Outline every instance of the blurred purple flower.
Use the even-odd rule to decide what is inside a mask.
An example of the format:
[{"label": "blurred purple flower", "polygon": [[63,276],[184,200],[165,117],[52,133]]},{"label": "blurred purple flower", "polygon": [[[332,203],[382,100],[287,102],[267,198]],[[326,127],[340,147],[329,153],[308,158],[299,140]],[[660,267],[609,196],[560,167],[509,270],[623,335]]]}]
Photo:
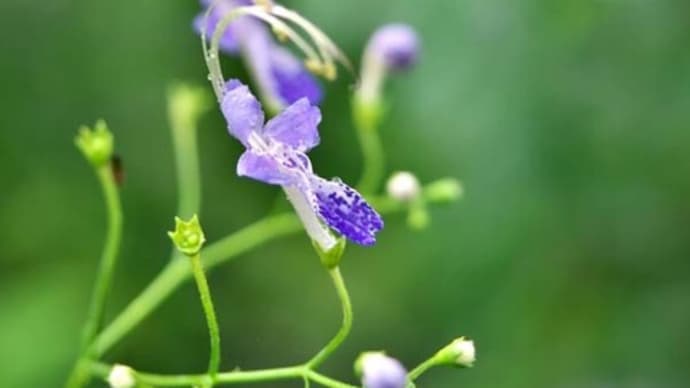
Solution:
[{"label": "blurred purple flower", "polygon": [[382,353],[370,353],[362,356],[361,364],[362,382],[364,388],[405,388],[407,384],[407,372],[400,362]]},{"label": "blurred purple flower", "polygon": [[388,69],[394,71],[407,70],[417,62],[419,54],[419,39],[414,29],[408,25],[400,23],[392,23],[379,28],[372,36],[367,47],[367,53],[378,58],[383,62]]},{"label": "blurred purple flower", "polygon": [[[295,102],[301,98],[306,98],[313,104],[319,104],[323,97],[320,85],[316,79],[292,53],[276,43],[268,28],[261,21],[249,16],[242,16],[231,23],[225,31],[219,42],[220,50],[232,56],[244,56],[263,95],[283,108]],[[252,5],[254,1],[248,0],[220,0],[209,16],[206,27],[207,39],[211,38],[220,19],[234,7]],[[206,9],[194,19],[194,27],[198,34],[202,33]],[[212,0],[201,0],[201,4],[206,8],[211,4]]]},{"label": "blurred purple flower", "polygon": [[[264,114],[258,100],[252,95],[247,86],[236,80],[230,80],[226,85],[221,104],[221,109],[227,121],[230,134],[241,142],[246,148],[237,165],[237,173],[266,183],[296,189],[307,206],[306,210],[316,215],[322,221],[336,231],[356,243],[363,245],[371,245],[375,243],[375,234],[383,228],[383,222],[380,216],[363,198],[359,193],[339,180],[326,180],[314,174],[307,152],[319,144],[320,140],[317,127],[321,120],[321,114],[319,108],[310,104],[306,98],[302,98],[286,108],[278,115],[264,124]],[[304,224],[312,239],[319,241],[319,237],[310,232],[310,225]],[[303,221],[307,218],[316,220],[314,216],[300,214]],[[324,247],[329,248],[333,243],[327,242]],[[293,202],[299,213],[298,205]]]}]

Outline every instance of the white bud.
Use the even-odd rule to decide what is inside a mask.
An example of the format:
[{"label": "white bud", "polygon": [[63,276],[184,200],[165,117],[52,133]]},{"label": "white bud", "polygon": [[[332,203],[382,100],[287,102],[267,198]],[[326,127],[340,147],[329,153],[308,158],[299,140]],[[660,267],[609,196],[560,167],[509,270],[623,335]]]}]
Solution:
[{"label": "white bud", "polygon": [[389,196],[400,201],[409,201],[418,197],[421,191],[419,182],[415,176],[409,172],[401,171],[393,174],[389,179],[387,183],[387,191]]},{"label": "white bud", "polygon": [[107,380],[112,388],[134,388],[136,383],[133,371],[130,367],[122,365],[116,364],[111,370]]},{"label": "white bud", "polygon": [[474,342],[463,337],[460,337],[452,342],[451,346],[453,349],[456,356],[455,359],[456,364],[466,367],[471,367],[476,359],[475,349]]}]

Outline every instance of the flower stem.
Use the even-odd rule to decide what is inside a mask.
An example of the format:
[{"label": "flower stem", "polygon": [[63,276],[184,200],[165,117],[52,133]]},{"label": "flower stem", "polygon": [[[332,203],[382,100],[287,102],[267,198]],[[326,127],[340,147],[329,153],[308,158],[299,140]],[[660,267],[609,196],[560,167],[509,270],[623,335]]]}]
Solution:
[{"label": "flower stem", "polygon": [[[171,261],[167,265],[139,296],[137,296],[113,322],[101,332],[92,345],[92,353],[98,358],[146,317],[172,293],[177,287],[190,278],[190,274],[186,266],[186,262],[179,257]],[[202,250],[207,270],[236,257],[270,240],[299,231],[301,227],[296,217],[290,213],[286,213],[269,217],[252,224],[237,232],[208,246]]]},{"label": "flower stem", "polygon": [[354,122],[363,157],[363,170],[357,188],[365,195],[370,195],[374,193],[378,190],[383,178],[385,164],[384,157],[384,152],[377,126],[378,120],[378,114],[369,111],[374,108],[368,106],[358,98],[355,98],[353,105],[353,114]]},{"label": "flower stem", "polygon": [[411,371],[408,374],[408,380],[412,382],[428,370],[437,364],[437,360],[436,360],[435,355],[421,363]]},{"label": "flower stem", "polygon": [[203,92],[184,85],[175,85],[168,93],[168,117],[171,127],[177,175],[178,193],[178,209],[176,215],[184,219],[188,219],[199,212],[201,204],[201,189],[197,140],[197,122],[200,115],[205,111],[207,104]]},{"label": "flower stem", "polygon": [[[238,370],[227,372],[218,373],[215,380],[218,385],[227,385],[243,383],[258,383],[272,381],[292,379],[306,379],[331,388],[357,388],[356,386],[350,385],[336,380],[309,369],[302,365],[289,367],[273,368],[258,370],[244,371]],[[135,376],[137,383],[161,387],[190,386],[200,386],[209,382],[209,376],[204,374],[193,374],[169,375],[146,373],[136,371]],[[106,364],[94,362],[90,364],[90,373],[106,379],[112,367]]]},{"label": "flower stem", "polygon": [[[190,278],[190,274],[183,260],[178,257],[170,262],[146,288],[95,338],[90,348],[90,353],[95,357],[101,356],[145,318],[182,284]],[[222,263],[229,261],[250,250],[266,242],[298,232],[302,227],[297,217],[292,213],[285,213],[268,217],[254,223],[208,246],[201,251],[206,263],[206,269],[209,270]],[[373,197],[371,202],[381,214],[399,212],[407,209],[403,205],[386,197]],[[435,198],[429,197],[428,202],[435,202]]]},{"label": "flower stem", "polygon": [[342,320],[342,324],[339,330],[329,343],[305,364],[308,368],[313,369],[319,366],[337,349],[348,336],[352,326],[353,316],[352,306],[349,295],[339,268],[336,267],[328,271],[332,280],[341,303],[343,316]]},{"label": "flower stem", "polygon": [[103,191],[107,212],[108,222],[106,238],[88,312],[82,335],[79,358],[76,363],[67,384],[68,387],[78,387],[84,384],[88,379],[87,375],[80,371],[84,360],[89,357],[88,346],[93,340],[103,320],[104,308],[111,284],[120,244],[122,232],[122,212],[118,188],[109,163],[98,167],[96,172]]},{"label": "flower stem", "polygon": [[210,340],[210,351],[208,373],[211,379],[211,384],[208,386],[212,386],[218,372],[220,361],[220,335],[216,316],[208,284],[201,261],[201,255],[198,253],[190,257],[192,270],[197,286],[208,327]]}]

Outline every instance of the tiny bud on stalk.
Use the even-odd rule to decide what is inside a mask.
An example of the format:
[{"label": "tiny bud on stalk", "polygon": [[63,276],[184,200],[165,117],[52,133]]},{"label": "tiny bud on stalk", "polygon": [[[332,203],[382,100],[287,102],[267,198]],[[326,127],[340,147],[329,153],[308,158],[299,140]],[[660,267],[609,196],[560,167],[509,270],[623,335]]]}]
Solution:
[{"label": "tiny bud on stalk", "polygon": [[135,388],[136,382],[133,370],[127,366],[116,364],[112,368],[108,376],[107,380],[111,388]]},{"label": "tiny bud on stalk", "polygon": [[419,195],[421,190],[419,182],[415,175],[406,171],[401,171],[393,174],[389,179],[387,183],[387,192],[390,197],[399,201],[406,202],[416,199]]},{"label": "tiny bud on stalk", "polygon": [[451,202],[459,199],[463,194],[463,188],[460,182],[454,178],[444,178],[431,183],[425,187],[425,196],[428,201],[441,202]]},{"label": "tiny bud on stalk", "polygon": [[472,367],[476,359],[476,355],[474,341],[461,337],[456,339],[437,353],[435,357],[438,361],[439,364],[454,365],[467,368]]}]

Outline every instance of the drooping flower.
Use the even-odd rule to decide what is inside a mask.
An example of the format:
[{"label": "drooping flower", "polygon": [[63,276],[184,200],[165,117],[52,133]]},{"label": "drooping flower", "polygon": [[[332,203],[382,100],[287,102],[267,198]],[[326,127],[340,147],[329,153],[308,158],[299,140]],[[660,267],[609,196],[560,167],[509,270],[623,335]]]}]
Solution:
[{"label": "drooping flower", "polygon": [[404,388],[407,384],[407,372],[401,363],[397,360],[388,356],[381,352],[365,352],[357,360],[355,368],[362,378],[362,383],[364,388]]},{"label": "drooping flower", "polygon": [[418,61],[420,48],[418,35],[411,26],[400,23],[391,23],[383,26],[376,30],[370,39],[365,50],[362,64],[361,77],[361,85],[358,91],[358,96],[365,102],[376,102],[380,97],[382,86],[387,74],[393,72],[398,72],[408,70]]},{"label": "drooping flower", "polygon": [[320,141],[317,127],[321,120],[320,110],[305,98],[301,98],[265,124],[261,104],[252,94],[247,86],[236,80],[231,80],[226,83],[221,102],[221,109],[227,121],[230,134],[239,140],[246,148],[237,165],[237,173],[269,184],[282,185],[311,238],[325,250],[329,250],[336,245],[336,240],[322,223],[354,242],[363,245],[375,244],[375,234],[383,228],[383,220],[357,191],[337,179],[327,180],[315,175],[306,152],[318,145]]},{"label": "drooping flower", "polygon": [[[313,75],[306,69],[303,63],[288,50],[280,46],[274,39],[269,29],[259,20],[250,16],[242,16],[232,22],[224,32],[219,43],[220,50],[231,56],[242,56],[246,61],[263,97],[271,106],[276,111],[280,110],[302,98],[306,98],[313,104],[318,104],[322,99],[322,93],[320,85]],[[211,39],[217,25],[223,16],[236,7],[252,5],[252,0],[217,0],[215,7],[209,15],[205,30],[204,28],[205,11],[196,17],[194,21],[195,30],[200,34],[205,31],[207,39]],[[200,0],[205,9],[211,5],[212,0]]]}]

